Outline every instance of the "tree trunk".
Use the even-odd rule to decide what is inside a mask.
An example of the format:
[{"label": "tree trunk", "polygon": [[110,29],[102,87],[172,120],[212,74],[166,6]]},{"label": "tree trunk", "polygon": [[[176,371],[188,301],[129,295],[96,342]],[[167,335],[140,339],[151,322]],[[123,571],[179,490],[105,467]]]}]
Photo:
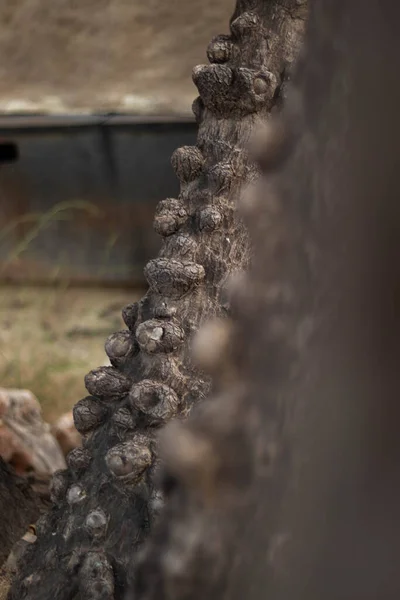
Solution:
[{"label": "tree trunk", "polygon": [[[227,309],[223,286],[228,276],[247,267],[250,255],[247,233],[235,210],[235,203],[243,186],[258,174],[246,151],[249,137],[280,99],[285,75],[297,51],[304,18],[304,7],[296,0],[240,0],[231,22],[231,35],[216,37],[206,51],[212,65],[195,67],[193,77],[201,95],[192,106],[199,125],[197,146],[179,148],[172,157],[172,165],[181,183],[180,198],[163,200],[156,213],[155,228],[165,238],[159,257],[149,262],[145,270],[150,289],[139,303],[125,308],[123,314],[128,330],[114,334],[106,341],[106,351],[113,366],[96,369],[86,377],[86,386],[90,395],[74,407],[75,426],[84,436],[83,448],[74,450],[68,457],[69,470],[56,474],[52,483],[53,510],[37,525],[38,540],[26,556],[25,564],[10,593],[10,600],[65,600],[78,596],[82,600],[121,599],[126,591],[130,560],[150,529],[163,501],[161,491],[154,478],[158,466],[156,438],[159,428],[173,417],[182,418],[210,393],[210,378],[192,364],[189,351],[193,336],[202,322],[211,317],[226,317]],[[213,348],[207,347],[202,360]]]},{"label": "tree trunk", "polygon": [[[271,147],[272,129],[259,159],[266,173],[262,188],[245,210],[256,257],[249,276],[232,300],[238,311],[228,346],[240,349],[230,357],[231,385],[221,383],[222,392],[183,425],[165,428],[164,448],[170,493],[167,509],[149,541],[138,568],[134,600],[258,599],[270,599],[394,600],[400,593],[398,558],[400,554],[400,463],[398,381],[399,347],[400,161],[399,4],[390,0],[314,0],[305,51],[299,63],[284,122],[293,132],[280,147],[285,149],[279,169]],[[217,370],[227,372],[226,355],[222,353]]]}]

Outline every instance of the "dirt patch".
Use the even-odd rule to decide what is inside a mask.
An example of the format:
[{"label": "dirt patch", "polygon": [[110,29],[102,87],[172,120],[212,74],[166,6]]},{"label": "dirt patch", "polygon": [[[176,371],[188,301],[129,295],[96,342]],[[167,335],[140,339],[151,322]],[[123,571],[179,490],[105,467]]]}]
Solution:
[{"label": "dirt patch", "polygon": [[126,328],[120,315],[124,305],[141,297],[141,291],[106,290],[100,289],[59,288],[1,287],[0,292],[0,385],[5,387],[28,388],[35,394],[41,403],[45,420],[52,422],[69,409],[81,398],[87,395],[83,381],[84,375],[93,368],[109,363],[104,351],[104,341],[109,334],[120,329]]},{"label": "dirt patch", "polygon": [[0,78],[2,82],[0,97],[0,111],[41,110],[47,112],[122,110],[137,113],[189,113],[192,100],[197,94],[191,79],[191,70],[196,64],[207,62],[205,50],[210,39],[217,34],[227,32],[229,19],[233,11],[234,0],[150,0],[144,2],[137,0],[58,0],[54,2],[39,0],[14,0],[0,3],[0,55],[7,58],[0,63]]}]

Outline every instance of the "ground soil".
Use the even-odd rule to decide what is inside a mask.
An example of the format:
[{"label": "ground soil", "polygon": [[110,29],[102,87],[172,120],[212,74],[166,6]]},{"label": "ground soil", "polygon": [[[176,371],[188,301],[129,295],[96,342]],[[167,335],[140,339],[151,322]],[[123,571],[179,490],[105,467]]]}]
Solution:
[{"label": "ground soil", "polygon": [[136,300],[142,295],[142,291],[107,290],[103,289],[8,287],[3,285],[0,290],[0,385],[4,387],[20,387],[30,389],[40,401],[45,419],[52,423],[86,394],[83,381],[84,375],[93,368],[109,363],[104,351],[104,341],[109,334],[125,327],[120,316],[121,308],[126,304]]},{"label": "ground soil", "polygon": [[24,111],[67,112],[126,111],[136,113],[188,113],[196,91],[191,81],[191,70],[195,64],[207,62],[205,49],[212,36],[227,31],[235,0],[3,0],[0,4],[0,79],[2,83],[0,93],[0,111],[13,112]]}]

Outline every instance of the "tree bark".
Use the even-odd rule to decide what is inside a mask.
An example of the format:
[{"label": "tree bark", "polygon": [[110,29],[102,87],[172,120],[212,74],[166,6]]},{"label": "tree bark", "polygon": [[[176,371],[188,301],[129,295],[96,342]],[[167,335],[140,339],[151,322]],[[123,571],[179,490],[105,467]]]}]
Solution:
[{"label": "tree bark", "polygon": [[2,523],[0,529],[0,566],[4,563],[14,543],[21,538],[28,528],[29,524],[33,523],[38,519],[40,508],[40,503],[35,496],[27,482],[15,475],[0,457],[0,511]]},{"label": "tree bark", "polygon": [[[390,0],[315,0],[312,7],[305,51],[300,59],[282,125],[266,135],[264,152],[258,157],[266,175],[259,191],[246,206],[246,218],[256,256],[247,279],[232,299],[238,315],[226,345],[240,350],[228,357],[222,352],[217,371],[230,370],[232,381],[219,383],[222,391],[183,425],[165,428],[164,447],[170,494],[166,510],[142,556],[133,593],[134,600],[220,598],[227,600],[252,599],[326,598],[334,600],[396,599],[400,592],[400,580],[397,567],[400,545],[398,509],[400,497],[400,464],[398,382],[399,340],[400,152],[399,82],[400,40],[398,33],[400,5]],[[288,128],[291,134],[276,146],[276,131]]]},{"label": "tree bark", "polygon": [[[400,595],[400,582],[397,565],[400,548],[398,509],[400,498],[400,448],[398,432],[399,291],[400,211],[399,207],[400,123],[399,113],[400,89],[397,75],[400,65],[400,42],[396,25],[400,18],[400,4],[386,0],[318,1],[311,15],[305,60],[298,77],[298,87],[304,108],[299,114],[303,136],[286,174],[288,192],[298,206],[309,203],[305,242],[311,239],[316,252],[308,270],[312,274],[308,312],[314,320],[314,332],[304,350],[301,385],[297,387],[298,405],[294,414],[290,442],[294,459],[288,473],[288,489],[278,518],[281,524],[291,535],[283,556],[286,571],[278,580],[272,595],[278,599],[290,597],[342,600],[394,599]],[[301,171],[305,172],[304,180],[294,179]]]},{"label": "tree bark", "polygon": [[[89,395],[74,407],[75,425],[84,437],[83,448],[74,450],[68,457],[69,470],[57,473],[52,482],[53,510],[37,524],[38,539],[25,558],[25,563],[10,593],[10,599],[65,600],[78,596],[81,600],[122,599],[127,587],[131,557],[141,545],[159,512],[163,494],[155,478],[158,467],[156,434],[162,425],[174,417],[182,419],[209,394],[211,384],[209,376],[194,366],[190,354],[193,336],[200,324],[211,317],[226,318],[227,308],[223,288],[228,275],[248,267],[250,253],[247,233],[235,210],[235,204],[243,185],[259,176],[248,155],[247,144],[252,131],[262,123],[281,98],[285,75],[298,49],[304,18],[304,7],[295,0],[265,1],[259,0],[240,0],[231,22],[231,35],[214,38],[206,52],[212,65],[196,66],[192,76],[201,94],[192,107],[199,124],[197,146],[179,148],[172,157],[172,165],[181,183],[180,198],[162,200],[156,213],[155,228],[165,238],[159,257],[149,262],[145,270],[150,289],[138,304],[126,307],[123,312],[127,330],[114,334],[107,340],[105,348],[113,366],[96,369],[85,378]],[[200,352],[206,362],[209,349]]]}]

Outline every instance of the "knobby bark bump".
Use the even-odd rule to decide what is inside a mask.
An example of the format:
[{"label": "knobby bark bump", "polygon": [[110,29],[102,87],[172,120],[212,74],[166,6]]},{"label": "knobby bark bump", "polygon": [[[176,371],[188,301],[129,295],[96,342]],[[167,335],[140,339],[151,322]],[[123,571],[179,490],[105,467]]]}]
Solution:
[{"label": "knobby bark bump", "polygon": [[78,402],[74,409],[75,425],[84,438],[83,447],[68,454],[68,470],[55,474],[52,483],[53,508],[37,525],[38,540],[25,555],[20,573],[11,590],[10,600],[60,600],[73,598],[110,600],[122,598],[128,584],[132,558],[153,525],[163,503],[165,490],[158,481],[157,435],[160,428],[172,418],[182,419],[210,393],[210,377],[194,365],[189,352],[194,334],[202,322],[211,317],[227,318],[229,298],[223,287],[229,275],[247,268],[250,256],[248,235],[234,207],[243,185],[257,178],[258,172],[246,151],[251,132],[265,121],[273,108],[281,102],[290,65],[298,49],[304,18],[304,5],[296,0],[265,2],[261,0],[240,0],[230,24],[231,34],[214,37],[206,51],[211,64],[195,67],[192,77],[201,95],[192,105],[199,127],[197,146],[180,148],[172,155],[172,165],[181,183],[180,197],[161,200],[155,218],[155,228],[164,239],[160,255],[144,268],[150,289],[140,302],[126,307],[122,313],[128,329],[116,333],[107,340],[105,348],[112,366],[97,368],[86,376],[86,386],[90,395]]}]

